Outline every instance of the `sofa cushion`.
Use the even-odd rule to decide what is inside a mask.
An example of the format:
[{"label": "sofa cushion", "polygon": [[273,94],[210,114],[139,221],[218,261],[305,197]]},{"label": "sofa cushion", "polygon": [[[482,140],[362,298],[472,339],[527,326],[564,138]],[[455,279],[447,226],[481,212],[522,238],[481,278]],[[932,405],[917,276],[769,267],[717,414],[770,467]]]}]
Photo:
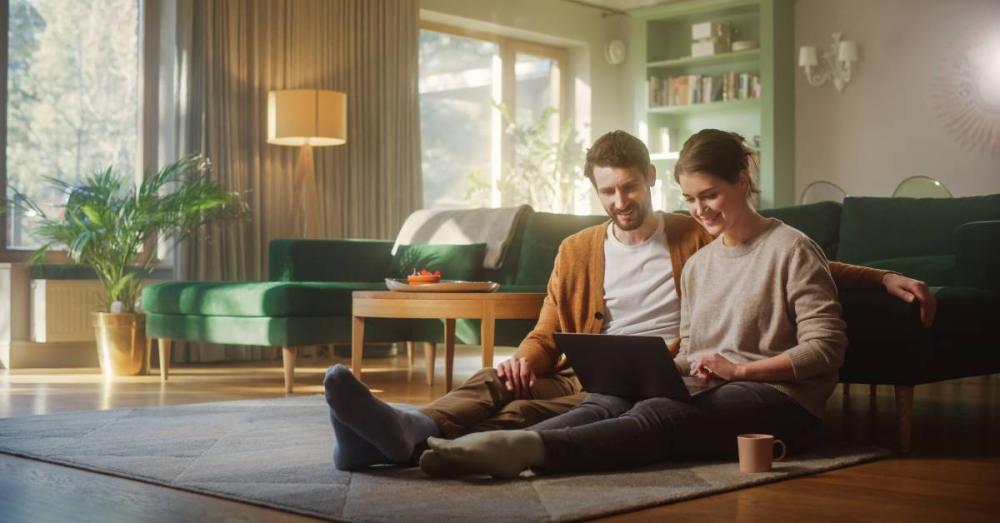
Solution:
[{"label": "sofa cushion", "polygon": [[483,267],[483,260],[485,253],[486,243],[461,245],[438,245],[424,244],[400,245],[392,260],[387,276],[394,278],[404,278],[415,270],[427,269],[432,272],[436,270],[440,272],[443,279],[456,280],[476,281],[482,279]]},{"label": "sofa cushion", "polygon": [[938,255],[934,256],[916,256],[867,261],[865,265],[869,267],[893,271],[907,276],[925,281],[928,285],[937,286],[947,286],[956,284],[957,258],[953,255]]},{"label": "sofa cushion", "polygon": [[352,308],[351,292],[358,290],[385,290],[385,283],[357,282],[257,282],[245,283],[223,282],[169,282],[149,286],[143,290],[142,308],[149,312],[162,314],[249,317],[332,316],[350,316]]},{"label": "sofa cushion", "polygon": [[852,197],[845,199],[841,218],[837,259],[849,263],[864,263],[873,260],[929,255],[947,255],[956,254],[956,229],[962,224],[975,221],[1000,219],[1000,194],[993,195],[945,199],[928,199]]},{"label": "sofa cushion", "polygon": [[517,276],[514,282],[519,285],[546,285],[552,272],[559,246],[565,238],[587,227],[607,221],[607,216],[581,216],[538,212],[531,214],[527,220],[518,260]]},{"label": "sofa cushion", "polygon": [[760,214],[766,217],[772,217],[780,220],[784,223],[801,231],[820,246],[829,259],[836,259],[838,245],[841,205],[835,202],[818,202],[818,203],[781,208],[760,210]]},{"label": "sofa cushion", "polygon": [[391,261],[392,241],[355,239],[314,240],[298,239],[271,240],[269,245],[268,280],[273,281],[317,281],[382,282],[386,275]]}]

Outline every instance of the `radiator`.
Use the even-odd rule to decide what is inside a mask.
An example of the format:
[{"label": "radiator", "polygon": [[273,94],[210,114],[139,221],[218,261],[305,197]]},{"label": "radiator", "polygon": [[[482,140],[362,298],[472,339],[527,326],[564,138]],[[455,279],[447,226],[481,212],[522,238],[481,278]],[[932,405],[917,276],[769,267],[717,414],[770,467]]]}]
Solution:
[{"label": "radiator", "polygon": [[95,333],[93,313],[100,310],[103,290],[98,280],[47,280],[40,279],[31,281],[31,340],[37,343],[95,341]]}]

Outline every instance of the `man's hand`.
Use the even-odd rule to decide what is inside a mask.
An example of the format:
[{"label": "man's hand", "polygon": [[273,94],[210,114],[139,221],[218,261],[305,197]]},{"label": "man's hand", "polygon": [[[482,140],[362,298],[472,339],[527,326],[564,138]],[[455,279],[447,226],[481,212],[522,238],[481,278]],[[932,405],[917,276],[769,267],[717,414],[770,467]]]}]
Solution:
[{"label": "man's hand", "polygon": [[729,381],[734,381],[739,379],[737,375],[739,371],[738,366],[719,354],[700,358],[691,366],[690,375],[702,378],[717,377]]},{"label": "man's hand", "polygon": [[925,328],[930,327],[933,323],[936,312],[936,299],[924,282],[893,273],[884,275],[882,282],[888,293],[908,303],[912,303],[915,299],[919,302],[921,321]]},{"label": "man's hand", "polygon": [[498,376],[504,383],[508,391],[510,391],[516,399],[524,399],[530,397],[530,389],[535,383],[535,376],[529,366],[526,358],[512,358],[505,360],[498,364],[496,368]]}]

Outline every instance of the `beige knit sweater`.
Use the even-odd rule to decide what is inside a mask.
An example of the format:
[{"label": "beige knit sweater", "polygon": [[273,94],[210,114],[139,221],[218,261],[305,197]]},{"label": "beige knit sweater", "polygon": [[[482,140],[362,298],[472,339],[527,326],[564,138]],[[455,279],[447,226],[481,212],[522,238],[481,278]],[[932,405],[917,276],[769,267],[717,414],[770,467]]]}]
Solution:
[{"label": "beige knit sweater", "polygon": [[795,380],[770,384],[798,402],[814,416],[823,417],[825,402],[834,389],[847,341],[836,288],[822,250],[803,233],[772,218],[767,228],[749,243],[737,246],[726,246],[721,239],[716,239],[693,255],[685,266],[681,278],[682,307],[680,331],[681,343],[677,361],[685,371],[700,357],[718,353],[737,364],[756,361],[786,353],[792,361]]}]

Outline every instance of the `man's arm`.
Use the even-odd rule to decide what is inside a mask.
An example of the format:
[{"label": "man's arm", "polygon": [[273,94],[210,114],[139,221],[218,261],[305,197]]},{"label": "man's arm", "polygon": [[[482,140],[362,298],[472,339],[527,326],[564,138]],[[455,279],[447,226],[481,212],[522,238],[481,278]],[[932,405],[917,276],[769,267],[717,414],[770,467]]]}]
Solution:
[{"label": "man's arm", "polygon": [[894,272],[837,262],[829,262],[829,268],[838,289],[867,289],[883,287],[889,293],[908,303],[912,303],[915,299],[919,303],[922,323],[926,328],[932,325],[936,312],[936,299],[929,289],[926,283]]},{"label": "man's arm", "polygon": [[536,375],[545,375],[553,372],[558,361],[560,354],[555,345],[553,333],[560,330],[559,313],[560,260],[562,255],[562,247],[559,251],[555,260],[552,273],[548,282],[546,295],[535,327],[520,344],[513,357],[515,359],[525,358],[529,368]]},{"label": "man's arm", "polygon": [[559,266],[562,253],[562,246],[560,246],[549,281],[545,298],[535,327],[520,344],[513,357],[499,363],[496,367],[498,376],[516,399],[528,397],[530,389],[534,384],[536,376],[552,374],[555,370],[560,354],[555,345],[553,333],[560,330],[559,310],[560,292]]}]

